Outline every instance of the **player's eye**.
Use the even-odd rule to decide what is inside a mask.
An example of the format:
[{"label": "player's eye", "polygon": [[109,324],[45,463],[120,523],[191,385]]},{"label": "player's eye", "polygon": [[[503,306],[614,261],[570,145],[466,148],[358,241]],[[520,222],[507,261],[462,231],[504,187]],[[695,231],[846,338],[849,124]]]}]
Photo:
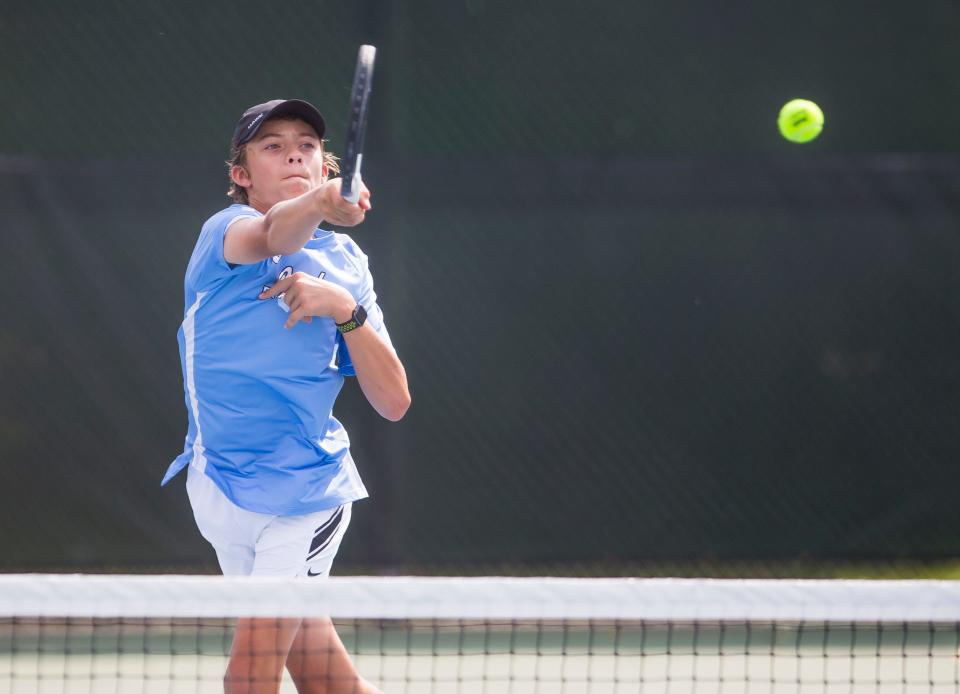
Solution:
[{"label": "player's eye", "polygon": [[266,145],[264,149],[268,150],[275,149],[279,149],[279,144],[275,143],[270,143]]},{"label": "player's eye", "polygon": [[314,143],[310,142],[306,142],[301,144],[301,146],[305,148],[313,150],[314,149],[316,149],[316,145]]}]

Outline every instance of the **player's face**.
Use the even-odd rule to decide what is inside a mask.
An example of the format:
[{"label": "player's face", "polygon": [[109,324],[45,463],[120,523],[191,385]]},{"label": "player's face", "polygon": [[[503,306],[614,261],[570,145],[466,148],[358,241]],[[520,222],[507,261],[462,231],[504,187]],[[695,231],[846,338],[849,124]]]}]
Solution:
[{"label": "player's face", "polygon": [[248,180],[247,190],[251,205],[264,211],[280,201],[293,198],[323,183],[327,173],[323,163],[322,143],[311,126],[300,120],[270,120],[261,126],[255,138],[247,144],[245,172]]}]

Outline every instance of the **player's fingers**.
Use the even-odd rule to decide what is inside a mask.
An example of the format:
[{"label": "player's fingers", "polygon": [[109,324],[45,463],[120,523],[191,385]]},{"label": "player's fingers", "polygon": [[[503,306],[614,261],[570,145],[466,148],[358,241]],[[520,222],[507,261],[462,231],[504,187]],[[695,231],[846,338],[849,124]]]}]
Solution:
[{"label": "player's fingers", "polygon": [[290,292],[284,295],[284,301],[287,305],[289,309],[290,315],[297,311],[303,306],[303,302],[297,297],[291,298],[290,296]]},{"label": "player's fingers", "polygon": [[307,315],[302,318],[303,322],[308,323],[312,323],[312,319],[313,317],[309,315]]},{"label": "player's fingers", "polygon": [[358,198],[358,204],[362,209],[367,210],[371,209],[370,199],[372,194],[365,184],[361,181],[360,184],[360,192]]},{"label": "player's fingers", "polygon": [[295,311],[291,311],[284,325],[285,328],[289,329],[295,326],[298,321],[302,320],[305,316],[305,310],[301,307]]},{"label": "player's fingers", "polygon": [[260,293],[259,298],[264,299],[272,298],[284,292],[282,288],[278,288],[278,283],[270,287],[266,288]]},{"label": "player's fingers", "polygon": [[280,280],[271,287],[261,293],[259,298],[264,299],[271,298],[285,292],[296,280],[295,276],[292,275]]},{"label": "player's fingers", "polygon": [[364,219],[365,212],[369,205],[368,197],[366,203],[362,196],[357,203],[351,204],[349,210],[346,211],[350,218],[351,225],[356,225],[362,222]]},{"label": "player's fingers", "polygon": [[350,203],[348,209],[344,210],[334,219],[329,220],[334,224],[349,227],[356,226],[364,220],[364,210],[357,205]]}]

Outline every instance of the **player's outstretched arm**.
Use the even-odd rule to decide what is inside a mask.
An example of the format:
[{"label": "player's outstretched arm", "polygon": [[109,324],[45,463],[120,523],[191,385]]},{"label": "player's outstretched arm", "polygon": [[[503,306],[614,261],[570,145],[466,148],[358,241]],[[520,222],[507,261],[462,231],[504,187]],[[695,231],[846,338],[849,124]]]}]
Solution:
[{"label": "player's outstretched arm", "polygon": [[370,208],[370,192],[364,186],[358,203],[347,202],[340,194],[341,178],[328,180],[321,185],[294,198],[276,203],[261,217],[240,219],[229,227],[224,239],[224,256],[227,262],[233,264],[249,264],[277,255],[289,255],[301,250],[323,220],[338,226],[349,227],[359,225],[364,219],[365,214]]}]

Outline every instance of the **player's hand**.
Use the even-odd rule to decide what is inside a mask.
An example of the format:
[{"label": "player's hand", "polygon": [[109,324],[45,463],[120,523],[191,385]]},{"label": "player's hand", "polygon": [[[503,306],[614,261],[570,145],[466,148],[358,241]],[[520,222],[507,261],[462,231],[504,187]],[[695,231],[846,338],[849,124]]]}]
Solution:
[{"label": "player's hand", "polygon": [[355,226],[364,221],[365,213],[372,209],[370,201],[370,191],[362,183],[358,203],[351,203],[344,199],[341,193],[342,179],[336,178],[327,181],[316,189],[317,202],[322,212],[324,220],[334,225],[348,227]]},{"label": "player's hand", "polygon": [[281,280],[258,296],[261,300],[275,297],[283,293],[283,302],[289,307],[289,313],[284,327],[288,329],[294,327],[298,321],[312,323],[312,317],[332,317],[335,321],[341,323],[349,320],[356,305],[356,301],[346,289],[334,283],[301,272],[297,272]]}]

